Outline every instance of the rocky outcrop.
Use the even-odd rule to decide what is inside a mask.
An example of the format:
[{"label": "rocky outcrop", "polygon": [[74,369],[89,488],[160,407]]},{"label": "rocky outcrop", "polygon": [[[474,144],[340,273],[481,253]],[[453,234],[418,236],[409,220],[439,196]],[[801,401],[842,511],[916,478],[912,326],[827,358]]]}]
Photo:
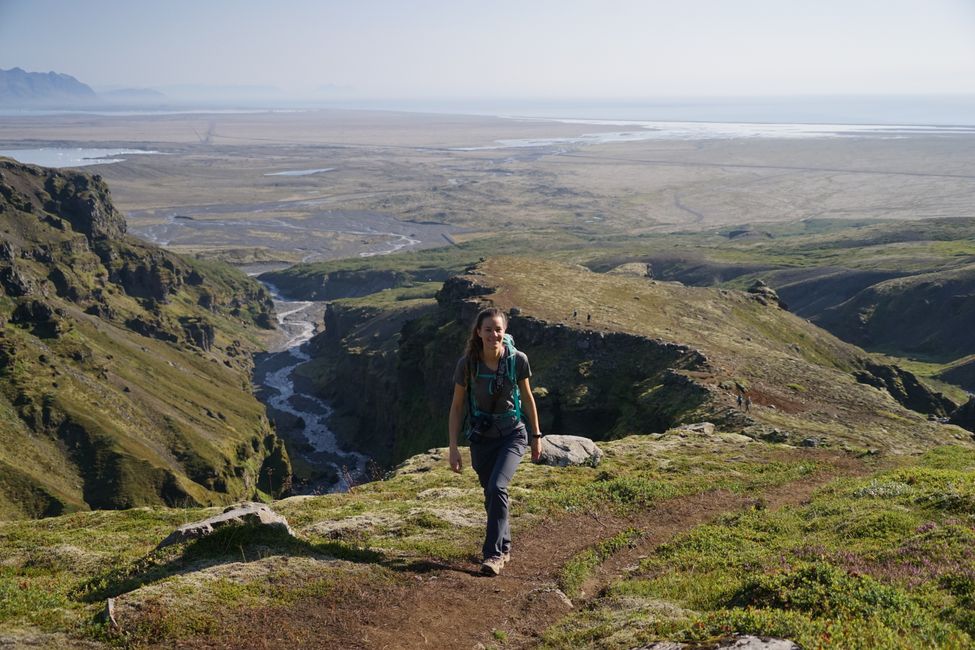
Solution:
[{"label": "rocky outcrop", "polygon": [[72,230],[84,234],[90,243],[101,240],[118,240],[124,236],[127,229],[124,217],[114,206],[110,198],[107,186],[99,175],[79,175],[67,176],[54,170],[48,170],[43,186],[48,194],[43,206],[44,211],[69,222]]},{"label": "rocky outcrop", "polygon": [[35,291],[34,283],[22,272],[13,265],[0,267],[0,286],[7,295],[13,297],[18,297],[30,294]]},{"label": "rocky outcrop", "polygon": [[241,526],[264,527],[281,532],[290,536],[295,536],[285,517],[278,514],[265,504],[248,502],[226,508],[222,514],[199,521],[180,526],[158,544],[157,549],[202,538],[214,533],[218,529],[230,526]]},{"label": "rocky outcrop", "polygon": [[933,392],[919,382],[915,375],[896,366],[880,364],[865,360],[863,369],[854,372],[855,378],[861,383],[871,385],[886,391],[902,405],[914,411],[939,417],[945,417],[958,406],[940,392]]},{"label": "rocky outcrop", "polygon": [[747,291],[757,301],[766,306],[772,305],[777,306],[783,309],[787,309],[787,307],[780,299],[776,291],[771,288],[762,280],[758,279],[751,284]]},{"label": "rocky outcrop", "polygon": [[177,293],[184,283],[183,277],[187,269],[171,256],[160,251],[147,251],[140,248],[99,245],[95,249],[109,273],[109,280],[122,286],[128,295],[140,298],[148,298],[163,302],[167,301],[170,295]]},{"label": "rocky outcrop", "polygon": [[179,321],[188,341],[193,345],[205,351],[210,351],[215,343],[215,329],[213,324],[200,317],[182,317]]},{"label": "rocky outcrop", "polygon": [[129,319],[125,321],[125,326],[131,330],[143,336],[153,338],[164,341],[175,342],[179,341],[179,336],[175,333],[169,325],[165,324],[159,319],[146,316],[140,316]]}]

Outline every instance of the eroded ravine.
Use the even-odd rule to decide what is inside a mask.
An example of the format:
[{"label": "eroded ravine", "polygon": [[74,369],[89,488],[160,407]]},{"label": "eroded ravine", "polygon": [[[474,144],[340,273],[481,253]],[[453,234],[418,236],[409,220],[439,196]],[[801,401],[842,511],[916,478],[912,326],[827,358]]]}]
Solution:
[{"label": "eroded ravine", "polygon": [[321,323],[325,303],[318,301],[296,301],[284,299],[274,286],[267,284],[273,298],[282,340],[267,354],[260,356],[255,367],[254,380],[260,397],[267,406],[280,436],[286,441],[293,463],[303,468],[294,487],[296,493],[317,493],[347,490],[351,484],[362,481],[370,458],[362,454],[342,450],[335,435],[327,424],[332,412],[331,406],[316,396],[304,392],[296,386],[295,371],[299,365],[312,359],[305,348],[317,329],[316,323]]}]

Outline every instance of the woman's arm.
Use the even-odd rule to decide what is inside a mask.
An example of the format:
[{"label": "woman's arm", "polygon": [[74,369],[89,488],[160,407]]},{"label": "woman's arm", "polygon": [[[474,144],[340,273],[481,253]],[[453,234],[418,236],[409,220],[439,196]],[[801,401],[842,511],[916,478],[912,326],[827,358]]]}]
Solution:
[{"label": "woman's arm", "polygon": [[449,448],[449,464],[452,470],[459,473],[463,468],[462,461],[458,446],[458,439],[466,409],[466,405],[467,395],[465,387],[455,384],[448,422]]},{"label": "woman's arm", "polygon": [[540,429],[536,406],[530,387],[529,379],[526,377],[518,382],[523,409],[528,417],[530,427],[529,434],[529,438],[531,446],[531,458],[532,462],[537,462],[541,455],[541,446]]}]

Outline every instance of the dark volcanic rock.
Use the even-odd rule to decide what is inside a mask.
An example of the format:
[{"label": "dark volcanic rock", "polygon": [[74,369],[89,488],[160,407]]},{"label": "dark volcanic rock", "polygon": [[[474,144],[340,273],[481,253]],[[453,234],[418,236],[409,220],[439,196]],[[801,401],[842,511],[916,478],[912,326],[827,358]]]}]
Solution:
[{"label": "dark volcanic rock", "polygon": [[126,223],[124,217],[115,208],[111,201],[107,186],[99,175],[91,176],[79,173],[71,174],[49,170],[44,185],[50,196],[49,200],[45,202],[44,210],[70,222],[72,229],[85,235],[91,242],[102,239],[120,239],[126,234]]},{"label": "dark volcanic rock", "polygon": [[126,320],[125,325],[131,330],[143,336],[149,337],[171,342],[176,342],[180,338],[168,328],[160,320],[150,320],[144,317],[136,317]]},{"label": "dark volcanic rock", "polygon": [[948,420],[949,424],[954,424],[963,428],[971,432],[975,433],[975,397],[971,397],[967,402],[952,412]]},{"label": "dark volcanic rock", "polygon": [[188,317],[180,318],[180,322],[187,339],[196,346],[206,351],[210,351],[215,341],[215,330],[212,324],[201,318]]},{"label": "dark volcanic rock", "polygon": [[11,321],[15,323],[37,323],[49,321],[55,317],[55,309],[45,302],[38,300],[27,300],[19,303],[12,315]]},{"label": "dark volcanic rock", "polygon": [[19,297],[31,294],[34,290],[33,284],[24,274],[20,272],[13,266],[7,266],[0,269],[0,283],[6,294],[12,297]]},{"label": "dark volcanic rock", "polygon": [[879,364],[866,360],[864,369],[853,373],[859,382],[871,385],[884,390],[905,407],[920,413],[929,414],[940,417],[945,417],[956,408],[956,404],[941,393],[934,393],[929,390],[918,381],[915,375],[896,366]]},{"label": "dark volcanic rock", "polygon": [[160,251],[148,251],[131,248],[123,248],[100,246],[96,250],[110,273],[110,280],[121,285],[129,296],[143,298],[150,298],[164,302],[183,285],[183,269],[168,255]]}]

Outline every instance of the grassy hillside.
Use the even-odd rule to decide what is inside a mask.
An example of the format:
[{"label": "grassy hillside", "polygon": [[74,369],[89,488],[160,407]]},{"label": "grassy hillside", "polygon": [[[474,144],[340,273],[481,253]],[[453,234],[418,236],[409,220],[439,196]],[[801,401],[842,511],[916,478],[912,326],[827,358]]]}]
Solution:
[{"label": "grassy hillside", "polygon": [[[275,490],[288,472],[287,458],[249,386],[250,354],[260,345],[271,322],[271,302],[263,287],[227,266],[184,259],[125,236],[125,219],[113,208],[107,187],[98,177],[50,170],[0,160],[0,211],[3,239],[0,249],[0,498],[0,517],[41,516],[88,508],[120,508],[153,504],[212,504],[254,495],[258,489]],[[272,486],[267,474],[277,472],[277,486]]]},{"label": "grassy hillside", "polygon": [[[73,640],[137,647],[148,644],[237,647],[259,640],[275,647],[421,646],[425,642],[446,646],[631,648],[660,638],[702,641],[749,633],[792,638],[809,647],[844,648],[966,647],[972,638],[970,570],[974,456],[970,448],[936,448],[919,457],[850,456],[753,441],[733,433],[674,430],[662,434],[634,436],[602,444],[606,457],[600,467],[554,468],[522,464],[512,486],[515,562],[491,584],[469,574],[483,523],[480,492],[472,471],[454,475],[446,468],[444,448],[413,458],[382,481],[359,486],[349,493],[287,499],[274,504],[297,531],[297,539],[247,528],[227,530],[189,546],[153,549],[178,524],[218,513],[218,509],[142,509],[80,513],[37,521],[0,522],[0,639],[69,647]],[[506,616],[473,619],[458,629],[474,598],[484,607],[509,608]],[[115,597],[118,630],[97,621],[108,597]],[[571,599],[571,608],[553,594],[558,588]]]},{"label": "grassy hillside", "polygon": [[759,277],[776,289],[791,311],[808,318],[843,339],[873,350],[904,356],[920,357],[944,363],[975,352],[967,338],[960,334],[970,320],[968,298],[973,291],[971,266],[975,259],[975,218],[953,218],[910,222],[840,222],[813,220],[775,226],[744,226],[708,234],[651,237],[621,245],[615,251],[598,253],[586,265],[602,271],[627,262],[649,263],[654,277],[701,286],[745,287]]}]

